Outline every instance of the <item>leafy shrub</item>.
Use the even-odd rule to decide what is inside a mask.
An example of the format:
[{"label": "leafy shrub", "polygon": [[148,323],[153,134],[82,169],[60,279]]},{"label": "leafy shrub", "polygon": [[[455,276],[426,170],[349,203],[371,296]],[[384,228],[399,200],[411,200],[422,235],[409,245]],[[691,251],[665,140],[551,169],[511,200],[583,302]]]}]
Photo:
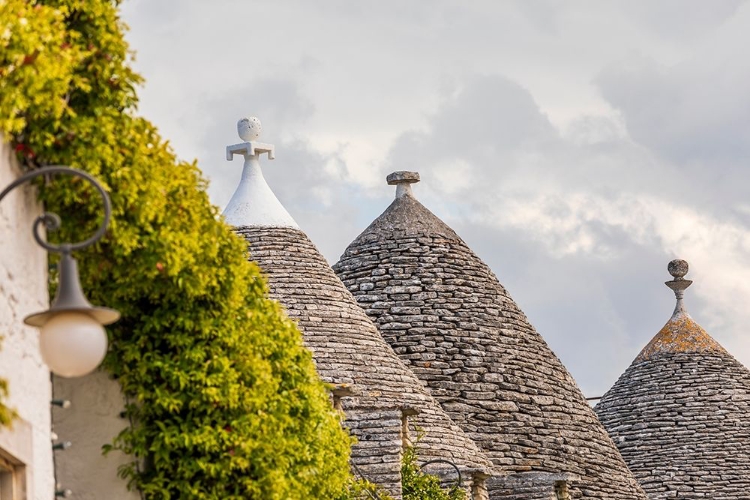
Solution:
[{"label": "leafy shrub", "polygon": [[[401,462],[402,500],[466,500],[466,491],[458,485],[453,485],[446,490],[442,485],[439,477],[422,471],[419,465],[419,459],[416,446],[409,446],[404,449]],[[351,481],[345,493],[334,500],[393,500],[393,498],[376,485],[364,479]],[[424,434],[419,431],[417,444]]]},{"label": "leafy shrub", "polygon": [[[257,266],[247,261],[246,245],[219,218],[206,193],[206,184],[195,163],[180,161],[151,123],[136,114],[138,76],[132,71],[116,1],[92,0],[23,1],[0,0],[0,131],[13,140],[18,156],[28,168],[53,164],[68,164],[97,176],[111,194],[114,219],[103,242],[78,253],[82,284],[92,302],[118,308],[124,317],[109,329],[111,347],[104,367],[118,379],[129,401],[127,412],[133,424],[118,436],[111,446],[131,455],[135,460],[120,473],[148,499],[329,499],[341,494],[349,480],[348,462],[350,439],[340,424],[296,327],[267,296],[267,285]],[[76,242],[92,233],[99,222],[102,204],[95,192],[79,179],[61,178],[41,192],[48,208],[62,214],[64,224],[56,239]]]}]

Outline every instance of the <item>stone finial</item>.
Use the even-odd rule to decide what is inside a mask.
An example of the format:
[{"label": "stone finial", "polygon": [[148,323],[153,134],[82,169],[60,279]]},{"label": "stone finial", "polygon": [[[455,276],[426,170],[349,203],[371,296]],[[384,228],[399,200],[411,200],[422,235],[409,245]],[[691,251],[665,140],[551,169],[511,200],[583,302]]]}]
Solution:
[{"label": "stone finial", "polygon": [[689,269],[688,263],[684,260],[678,259],[674,259],[668,265],[668,272],[672,275],[674,279],[665,283],[668,287],[674,291],[677,301],[674,315],[681,313],[687,313],[683,303],[684,292],[693,282],[684,278]]},{"label": "stone finial", "polygon": [[420,181],[420,177],[418,172],[402,171],[397,171],[390,174],[386,178],[388,185],[397,185],[396,196],[397,199],[406,195],[413,196],[411,185]]},{"label": "stone finial", "polygon": [[688,273],[689,266],[686,260],[676,259],[671,261],[668,265],[668,271],[674,278],[678,280],[682,279]]},{"label": "stone finial", "polygon": [[249,118],[243,118],[238,121],[237,125],[238,135],[243,141],[250,142],[258,140],[262,127],[260,120],[256,117],[251,117]]},{"label": "stone finial", "polygon": [[260,120],[256,117],[246,117],[239,120],[237,124],[237,131],[240,138],[245,142],[238,144],[231,145],[226,147],[226,154],[227,160],[232,161],[234,154],[241,154],[246,157],[259,156],[264,153],[267,153],[269,159],[275,159],[275,150],[274,145],[257,142],[262,128]]},{"label": "stone finial", "polygon": [[298,228],[297,224],[273,193],[263,176],[259,159],[263,154],[267,154],[269,159],[274,159],[274,145],[257,142],[262,128],[260,120],[254,117],[240,119],[237,123],[237,131],[240,138],[246,142],[226,146],[226,157],[228,161],[232,161],[235,155],[241,155],[244,159],[242,175],[238,186],[223,213],[226,222],[235,227],[287,227]]}]

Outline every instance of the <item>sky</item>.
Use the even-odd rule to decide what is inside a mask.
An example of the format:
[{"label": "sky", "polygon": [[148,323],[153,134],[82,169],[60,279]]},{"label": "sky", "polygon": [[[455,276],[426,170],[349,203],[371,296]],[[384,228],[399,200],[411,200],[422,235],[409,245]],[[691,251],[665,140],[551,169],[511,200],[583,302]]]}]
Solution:
[{"label": "sky", "polygon": [[453,228],[486,262],[579,383],[586,397],[602,396],[668,319],[674,308],[674,294],[663,285],[670,259],[687,259],[693,285],[686,293],[686,305],[694,319],[746,366],[750,366],[750,130],[750,3],[738,0],[658,0],[637,2],[606,0],[464,1],[440,0],[202,1],[128,0],[121,5],[137,70],[145,77],[139,111],[157,125],[181,159],[196,160],[210,183],[211,200],[223,209],[239,181],[242,161],[226,162],[224,146],[237,143],[236,120],[257,115],[263,122],[261,141],[276,145],[276,160],[263,162],[266,180],[287,209],[332,265],[356,236],[389,205],[395,193],[384,177],[395,170],[419,171],[422,181],[413,188],[418,199]]}]

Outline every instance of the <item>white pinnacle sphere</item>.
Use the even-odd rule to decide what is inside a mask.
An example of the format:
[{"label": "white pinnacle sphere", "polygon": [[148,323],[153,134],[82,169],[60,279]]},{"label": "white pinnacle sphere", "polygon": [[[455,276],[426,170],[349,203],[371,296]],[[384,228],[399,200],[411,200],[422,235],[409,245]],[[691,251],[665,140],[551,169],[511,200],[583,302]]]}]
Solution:
[{"label": "white pinnacle sphere", "polygon": [[260,120],[256,117],[252,117],[248,118],[243,118],[239,120],[237,126],[239,137],[246,142],[251,142],[255,141],[259,138],[262,127]]}]

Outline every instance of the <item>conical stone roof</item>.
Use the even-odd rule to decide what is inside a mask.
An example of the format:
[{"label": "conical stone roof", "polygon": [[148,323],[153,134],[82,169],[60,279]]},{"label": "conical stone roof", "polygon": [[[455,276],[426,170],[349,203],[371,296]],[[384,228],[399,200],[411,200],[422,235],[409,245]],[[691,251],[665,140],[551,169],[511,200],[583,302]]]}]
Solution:
[{"label": "conical stone roof", "polygon": [[567,479],[571,498],[644,499],[644,494],[567,370],[532,326],[486,264],[481,261],[453,230],[415,199],[408,184],[419,179],[417,173],[399,172],[389,175],[389,184],[398,184],[396,200],[348,247],[334,269],[395,351],[421,379],[451,417],[490,457],[499,472],[513,476],[490,481],[490,498],[556,498],[551,488],[562,479]]},{"label": "conical stone roof", "polygon": [[[352,451],[352,463],[366,478],[383,487],[396,498],[401,498],[401,457],[404,444],[415,441],[420,431],[425,433],[418,446],[421,460],[441,459],[453,462],[462,472],[464,482],[480,499],[485,479],[491,472],[491,464],[479,448],[448,416],[382,338],[373,323],[357,305],[354,299],[304,232],[285,222],[275,225],[266,219],[235,227],[235,231],[247,240],[251,258],[267,276],[271,295],[284,306],[290,318],[296,320],[303,334],[305,345],[312,351],[317,370],[323,380],[333,385],[334,404],[344,411],[346,425],[358,440]],[[456,478],[450,466],[438,464],[428,470]],[[250,178],[243,175],[243,182],[265,182],[262,175]],[[259,190],[254,186],[249,186],[248,192]]]},{"label": "conical stone roof", "polygon": [[667,499],[672,498],[726,500],[750,498],[750,371],[740,363],[691,318],[683,304],[682,293],[692,282],[683,278],[688,269],[686,261],[674,261],[668,266],[675,279],[666,283],[677,295],[677,306],[672,316],[596,406],[595,410],[617,445],[623,457],[651,499]]}]

